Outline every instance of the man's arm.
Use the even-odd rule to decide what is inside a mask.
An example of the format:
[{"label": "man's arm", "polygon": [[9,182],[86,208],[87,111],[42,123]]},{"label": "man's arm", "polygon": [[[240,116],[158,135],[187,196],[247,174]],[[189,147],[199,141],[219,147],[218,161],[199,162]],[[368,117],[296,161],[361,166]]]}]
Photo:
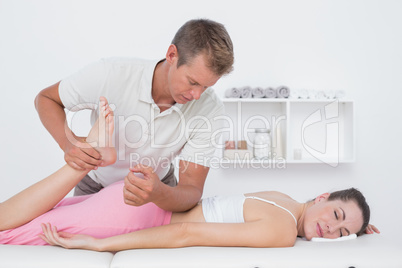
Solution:
[{"label": "man's arm", "polygon": [[[162,183],[158,177],[151,168],[139,165],[132,169],[125,179],[124,196],[125,202],[130,205],[140,206],[149,202],[153,202],[160,208],[170,211],[178,212],[185,211],[195,206],[201,198],[205,181],[210,168],[180,159],[179,167],[179,184],[175,187],[171,187]],[[135,176],[134,172],[139,172],[144,174],[144,179]]]},{"label": "man's arm", "polygon": [[59,86],[60,82],[42,90],[35,98],[35,107],[43,124],[65,153],[65,160],[72,168],[79,170],[92,170],[101,164],[101,156],[95,149],[91,148],[85,143],[84,138],[78,137],[74,134],[68,126],[66,120],[66,116],[64,110],[64,106],[59,95]]}]

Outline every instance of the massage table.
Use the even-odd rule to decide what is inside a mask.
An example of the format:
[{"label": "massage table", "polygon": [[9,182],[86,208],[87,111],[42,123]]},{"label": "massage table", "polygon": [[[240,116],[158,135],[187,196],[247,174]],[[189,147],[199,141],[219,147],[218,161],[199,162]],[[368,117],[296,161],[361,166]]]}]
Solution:
[{"label": "massage table", "polygon": [[96,252],[84,250],[69,250],[57,247],[47,246],[22,246],[0,245],[0,268],[99,268],[182,268],[267,268],[271,267],[280,268],[296,267],[301,268],[348,268],[352,267],[359,268],[402,268],[402,243],[392,234],[374,234],[372,235],[364,235],[353,240],[333,242],[311,242],[298,238],[294,247],[288,248],[246,248],[212,247],[193,247],[174,249],[148,249],[128,250],[115,253],[105,252]]}]

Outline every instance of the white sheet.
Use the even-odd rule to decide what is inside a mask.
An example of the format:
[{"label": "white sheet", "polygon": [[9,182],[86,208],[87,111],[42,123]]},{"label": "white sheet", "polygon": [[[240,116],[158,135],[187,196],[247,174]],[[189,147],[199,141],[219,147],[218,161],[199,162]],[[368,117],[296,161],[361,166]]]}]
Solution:
[{"label": "white sheet", "polygon": [[341,241],[334,243],[315,243],[298,239],[295,246],[291,248],[219,248],[199,247],[176,249],[133,250],[118,252],[115,256],[112,263],[112,268],[200,268],[294,268],[347,268],[351,267],[362,268],[402,268],[402,247],[400,241],[393,241],[392,236],[388,237],[382,234],[380,235],[375,234],[373,235],[365,235],[356,239],[347,241]]},{"label": "white sheet", "polygon": [[0,245],[0,268],[106,268],[110,267],[114,255],[109,252],[97,252],[85,250],[68,250],[63,248],[50,246],[31,246],[9,245]]},{"label": "white sheet", "polygon": [[147,249],[122,251],[115,254],[80,250],[68,250],[56,247],[44,246],[20,246],[0,245],[0,268],[99,268],[198,268],[301,268],[347,268],[351,267],[362,268],[402,268],[402,243],[391,234],[365,235],[356,239],[331,243],[317,243],[305,241],[298,239],[295,246],[291,248],[227,248],[195,247],[176,249]]}]

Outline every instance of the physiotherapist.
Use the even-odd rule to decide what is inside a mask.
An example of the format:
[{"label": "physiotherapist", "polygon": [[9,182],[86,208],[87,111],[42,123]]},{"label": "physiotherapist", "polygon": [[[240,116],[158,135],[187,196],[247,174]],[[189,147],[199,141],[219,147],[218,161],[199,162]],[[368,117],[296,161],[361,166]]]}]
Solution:
[{"label": "physiotherapist", "polygon": [[[152,202],[163,209],[171,211],[186,211],[195,205],[201,198],[205,181],[209,170],[209,161],[214,155],[216,146],[215,139],[220,127],[219,119],[223,114],[223,105],[211,87],[223,76],[231,72],[234,60],[233,46],[230,36],[222,24],[205,19],[187,21],[178,31],[167,51],[166,58],[157,60],[146,60],[134,58],[109,58],[90,64],[79,71],[51,86],[42,90],[36,97],[35,106],[43,124],[65,153],[65,160],[73,169],[90,171],[75,188],[74,195],[84,195],[94,193],[115,182],[124,179],[124,199],[127,204],[137,206]],[[101,96],[106,97],[114,112],[115,129],[114,140],[117,153],[117,162],[111,166],[100,167],[102,160],[99,153],[85,142],[85,137],[78,137],[68,126],[65,109],[74,112],[85,109],[91,109],[91,123],[96,122],[98,101]],[[175,179],[173,161],[175,157],[179,157],[179,181]],[[148,169],[143,169],[142,165],[150,166],[157,176],[151,176]]]}]

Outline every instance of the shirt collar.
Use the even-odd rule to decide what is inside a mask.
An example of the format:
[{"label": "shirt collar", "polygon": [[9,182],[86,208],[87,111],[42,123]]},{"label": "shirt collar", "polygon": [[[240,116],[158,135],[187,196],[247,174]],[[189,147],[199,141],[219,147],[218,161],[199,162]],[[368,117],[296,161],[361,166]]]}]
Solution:
[{"label": "shirt collar", "polygon": [[[164,61],[166,59],[161,59],[163,60],[153,60],[148,63],[144,70],[144,72],[141,78],[140,85],[139,100],[151,104],[156,105],[152,97],[152,82],[156,65],[160,62]],[[173,105],[176,109],[180,110],[183,105],[183,104],[176,103]],[[172,109],[173,108],[170,108],[164,112],[171,113]]]}]

